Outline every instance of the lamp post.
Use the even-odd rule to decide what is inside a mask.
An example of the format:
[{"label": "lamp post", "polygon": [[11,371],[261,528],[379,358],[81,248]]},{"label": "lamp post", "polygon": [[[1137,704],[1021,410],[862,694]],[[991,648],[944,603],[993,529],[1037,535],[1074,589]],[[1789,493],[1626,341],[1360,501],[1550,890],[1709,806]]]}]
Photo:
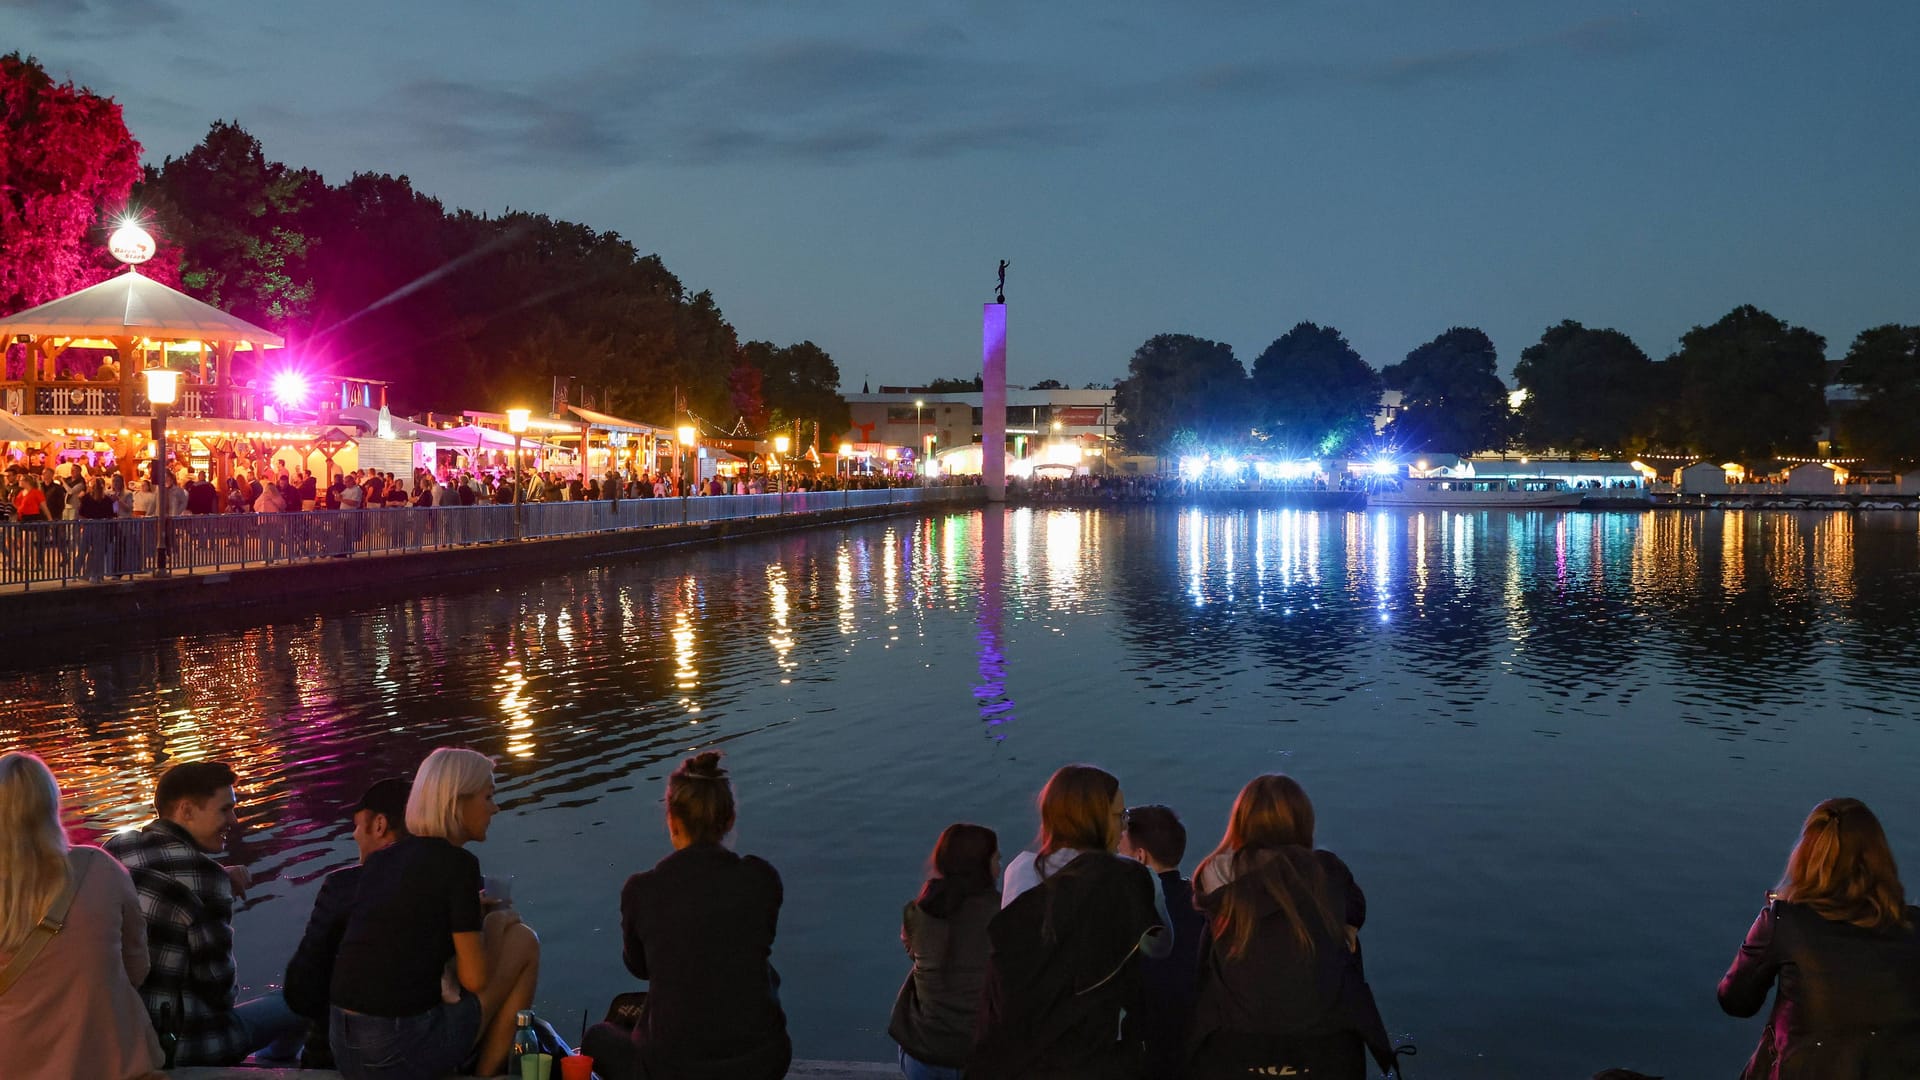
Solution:
[{"label": "lamp post", "polygon": [[850,443],[842,443],[839,447],[838,461],[836,465],[836,474],[841,475],[843,465],[845,478],[850,481],[853,474],[851,458],[854,449]]},{"label": "lamp post", "polygon": [[915,460],[917,483],[924,484],[925,469],[924,465],[925,439],[922,430],[922,411],[925,404],[923,399],[916,399],[915,403],[916,413],[916,447]]},{"label": "lamp post", "polygon": [[508,430],[514,434],[513,478],[514,492],[514,516],[516,539],[522,538],[522,499],[521,450],[522,438],[528,427],[530,412],[529,408],[507,409]]},{"label": "lamp post", "polygon": [[787,454],[791,444],[789,436],[783,434],[775,436],[774,443],[775,452],[774,457],[776,468],[775,476],[776,494],[784,493],[784,467],[780,459]]},{"label": "lamp post", "polygon": [[154,577],[169,576],[169,493],[166,483],[166,427],[170,407],[176,402],[181,373],[166,368],[153,368],[145,371],[148,398],[152,413],[152,428],[156,447],[153,468],[153,481],[156,486],[158,536]]},{"label": "lamp post", "polygon": [[[679,461],[689,461],[688,455],[693,452],[696,445],[697,431],[692,425],[681,425],[677,432],[681,449],[678,456]],[[688,509],[687,498],[690,494],[690,483],[685,474],[692,466],[677,467],[676,472],[680,474],[677,478],[683,505],[683,524],[688,518]]]}]

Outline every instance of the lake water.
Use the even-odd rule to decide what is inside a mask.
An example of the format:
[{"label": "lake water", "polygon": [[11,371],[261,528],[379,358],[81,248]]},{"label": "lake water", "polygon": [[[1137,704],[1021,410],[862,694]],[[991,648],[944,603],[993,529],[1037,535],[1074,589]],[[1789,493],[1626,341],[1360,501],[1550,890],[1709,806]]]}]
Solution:
[{"label": "lake water", "polygon": [[661,788],[675,761],[697,746],[726,748],[743,803],[737,847],[772,860],[787,883],[775,956],[800,1057],[888,1059],[887,1011],[906,968],[897,923],[939,829],[957,819],[995,826],[1009,855],[1035,832],[1034,793],[1058,764],[1093,760],[1120,775],[1129,800],[1173,804],[1192,830],[1187,869],[1217,841],[1233,794],[1253,774],[1279,769],[1300,777],[1317,804],[1321,845],[1341,853],[1369,895],[1368,969],[1391,1030],[1420,1044],[1415,1077],[1583,1077],[1610,1065],[1679,1077],[1733,1074],[1760,1028],[1719,1014],[1713,991],[1814,801],[1846,793],[1877,808],[1911,874],[1920,854],[1920,535],[1913,516],[1720,512],[1414,514],[993,510],[822,529],[501,581],[463,581],[434,596],[371,588],[323,613],[232,623],[192,635],[44,649],[10,626],[12,669],[0,674],[0,745],[39,751],[61,776],[79,837],[140,823],[165,760],[219,757],[241,769],[246,828],[232,851],[261,880],[236,920],[246,992],[276,984],[323,873],[353,858],[344,808],[371,779],[412,768],[435,745],[472,745],[500,758],[502,815],[478,852],[488,872],[517,874],[516,901],[545,942],[539,1007],[567,1032],[630,983],[619,961],[617,894],[624,877],[666,854]]}]

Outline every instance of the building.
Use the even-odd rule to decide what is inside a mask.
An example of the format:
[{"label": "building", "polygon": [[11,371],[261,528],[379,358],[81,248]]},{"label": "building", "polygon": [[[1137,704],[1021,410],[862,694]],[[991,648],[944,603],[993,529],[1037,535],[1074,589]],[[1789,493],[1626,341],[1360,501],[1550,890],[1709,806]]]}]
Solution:
[{"label": "building", "polygon": [[[931,393],[914,387],[881,387],[879,392],[846,395],[851,417],[851,444],[917,448],[920,454],[934,453],[979,442],[983,428],[982,393]],[[1006,425],[1010,453],[1024,458],[1028,447],[1050,439],[1072,440],[1104,455],[1113,439],[1118,418],[1112,389],[1027,389],[1007,388]]]}]

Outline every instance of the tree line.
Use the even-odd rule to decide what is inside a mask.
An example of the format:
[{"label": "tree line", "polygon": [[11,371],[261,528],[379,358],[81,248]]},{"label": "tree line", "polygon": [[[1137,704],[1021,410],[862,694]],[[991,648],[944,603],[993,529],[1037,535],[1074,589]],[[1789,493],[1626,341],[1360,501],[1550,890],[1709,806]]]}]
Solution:
[{"label": "tree line", "polygon": [[814,342],[742,341],[710,291],[691,289],[653,255],[614,232],[520,210],[491,215],[447,207],[402,176],[363,172],[331,185],[317,171],[272,160],[256,138],[234,122],[214,122],[203,140],[182,155],[140,169],[140,150],[112,100],[51,78],[38,63],[15,52],[0,61],[0,311],[15,312],[114,273],[103,242],[121,214],[132,213],[155,236],[160,251],[141,271],[288,339],[287,359],[312,375],[347,375],[388,380],[397,411],[547,404],[555,376],[568,376],[600,410],[662,423],[674,416],[676,400],[715,427],[761,432],[797,419],[817,424],[830,439],[849,422],[834,359]]},{"label": "tree line", "polygon": [[[1860,332],[1839,364],[1828,364],[1824,337],[1752,306],[1740,306],[1710,325],[1692,327],[1665,360],[1655,361],[1624,333],[1563,320],[1523,350],[1513,372],[1513,387],[1526,393],[1514,410],[1492,339],[1475,327],[1452,327],[1380,370],[1363,359],[1336,328],[1303,321],[1267,347],[1247,371],[1227,344],[1187,334],[1157,334],[1135,350],[1125,379],[1115,385],[1119,438],[1129,452],[1164,455],[1205,447],[1265,449],[1302,458],[1398,451],[1466,454],[1506,449],[1614,456],[1659,452],[1750,463],[1812,454],[1823,430],[1829,430],[1832,450],[1898,469],[1920,464],[1920,326],[1886,325]],[[1400,391],[1399,406],[1378,434],[1374,426],[1385,390]],[[1850,387],[1852,399],[1829,414],[1828,384]]]}]

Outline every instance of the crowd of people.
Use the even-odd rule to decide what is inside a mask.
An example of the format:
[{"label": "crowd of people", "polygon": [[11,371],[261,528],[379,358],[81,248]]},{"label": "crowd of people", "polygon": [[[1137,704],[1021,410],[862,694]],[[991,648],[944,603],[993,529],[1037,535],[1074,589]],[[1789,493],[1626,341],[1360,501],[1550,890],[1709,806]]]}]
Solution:
[{"label": "crowd of people", "polygon": [[[486,839],[495,810],[493,762],[471,749],[439,748],[407,779],[378,780],[350,809],[358,863],[327,876],[278,993],[236,1001],[232,913],[252,883],[245,869],[216,862],[239,818],[233,769],[216,762],[177,763],[158,779],[154,820],[94,848],[67,843],[54,774],[34,755],[0,755],[0,1074],[12,1080],[160,1080],[162,1066],[290,1062],[337,1067],[349,1080],[499,1074],[538,986],[540,943],[470,850]],[[906,1080],[1359,1077],[1398,1063],[1362,966],[1366,895],[1343,860],[1316,845],[1314,807],[1298,781],[1281,774],[1258,775],[1238,793],[1219,843],[1184,877],[1188,833],[1174,809],[1156,803],[1128,806],[1116,776],[1087,764],[1059,768],[1038,795],[1038,840],[1004,863],[994,831],[962,821],[940,833],[925,883],[903,909],[900,936],[911,965],[886,1026]],[[648,986],[637,1009],[588,1030],[582,1047],[601,1080],[777,1080],[792,1064],[779,976],[771,962],[784,886],[770,863],[727,847],[739,810],[718,751],[683,760],[665,784],[666,828],[673,852],[627,881],[618,899],[624,965]],[[1742,1075],[1748,1080],[1892,1080],[1920,1076],[1920,933],[1879,820],[1857,799],[1829,799],[1812,810],[1777,885],[1718,986],[1719,1004],[1733,1016],[1751,1016],[1774,999],[1767,1030]]]}]

